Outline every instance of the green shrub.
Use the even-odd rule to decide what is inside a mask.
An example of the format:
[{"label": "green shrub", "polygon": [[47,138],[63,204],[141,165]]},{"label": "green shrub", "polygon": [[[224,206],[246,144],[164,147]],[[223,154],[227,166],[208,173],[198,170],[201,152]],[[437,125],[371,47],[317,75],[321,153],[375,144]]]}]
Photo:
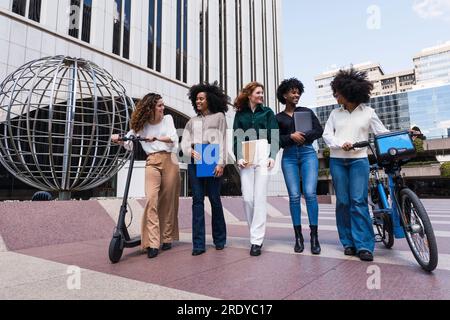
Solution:
[{"label": "green shrub", "polygon": [[440,168],[441,173],[441,177],[450,178],[450,162],[446,162],[442,164]]},{"label": "green shrub", "polygon": [[319,172],[319,176],[322,177],[328,177],[330,174],[330,169],[328,168],[324,168],[326,169],[320,169]]},{"label": "green shrub", "polygon": [[424,150],[423,141],[422,139],[416,138],[414,141],[414,143],[417,153],[422,153],[426,150]]}]

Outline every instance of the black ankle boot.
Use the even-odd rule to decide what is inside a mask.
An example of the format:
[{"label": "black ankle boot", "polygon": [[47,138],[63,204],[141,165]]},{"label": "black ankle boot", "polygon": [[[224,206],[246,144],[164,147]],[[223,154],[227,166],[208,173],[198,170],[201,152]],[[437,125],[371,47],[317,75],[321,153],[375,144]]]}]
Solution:
[{"label": "black ankle boot", "polygon": [[318,226],[310,226],[311,232],[310,234],[311,238],[311,252],[316,255],[320,254],[321,253],[321,249],[318,238]]},{"label": "black ankle boot", "polygon": [[295,244],[294,251],[297,253],[302,253],[304,250],[304,239],[302,233],[302,229],[301,225],[297,226],[294,226],[295,236]]}]

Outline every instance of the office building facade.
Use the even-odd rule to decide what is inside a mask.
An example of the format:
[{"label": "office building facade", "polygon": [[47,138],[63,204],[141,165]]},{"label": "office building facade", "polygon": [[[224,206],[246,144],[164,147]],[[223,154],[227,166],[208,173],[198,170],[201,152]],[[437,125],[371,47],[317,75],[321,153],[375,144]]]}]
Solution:
[{"label": "office building facade", "polygon": [[[275,92],[282,75],[283,57],[281,39],[281,0],[83,0],[0,0],[0,82],[25,63],[42,57],[61,55],[79,57],[90,60],[109,71],[124,87],[131,98],[138,99],[150,92],[160,93],[164,98],[168,110],[175,118],[177,128],[181,129],[189,118],[195,114],[187,95],[190,86],[205,81],[212,82],[217,81],[233,100],[245,84],[251,81],[259,81],[266,86],[266,103],[277,112],[278,108]],[[227,115],[228,124],[231,128],[234,114],[231,110]],[[281,185],[281,180],[276,185]]]}]

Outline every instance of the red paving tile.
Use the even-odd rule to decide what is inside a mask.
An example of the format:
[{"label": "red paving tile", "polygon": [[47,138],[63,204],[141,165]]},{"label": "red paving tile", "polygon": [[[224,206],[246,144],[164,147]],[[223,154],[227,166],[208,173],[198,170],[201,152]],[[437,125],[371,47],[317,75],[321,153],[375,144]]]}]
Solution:
[{"label": "red paving tile", "polygon": [[[329,299],[347,299],[351,300],[360,299],[372,299],[376,300],[383,299],[391,300],[408,299],[450,299],[450,272],[437,270],[432,274],[425,273],[419,268],[384,264],[364,263],[356,261],[347,261],[333,269],[320,278],[289,296],[287,299],[298,300],[313,300],[326,298]],[[374,272],[367,269],[371,266],[378,266],[380,271],[380,278],[381,289],[370,290],[367,286],[368,279],[371,286],[375,283],[368,278],[372,276]]]},{"label": "red paving tile", "polygon": [[72,201],[68,202],[60,201],[54,201],[50,202],[22,202],[6,203],[0,202],[0,234],[9,250],[19,250],[24,248],[39,247],[50,245],[96,239],[106,238],[112,235],[114,226],[114,222],[100,204],[96,201]]},{"label": "red paving tile", "polygon": [[225,208],[241,221],[246,221],[246,216],[244,211],[243,202],[242,198],[222,198],[222,204],[224,208]]},{"label": "red paving tile", "polygon": [[[250,300],[273,299],[283,299],[328,271],[342,263],[342,260],[324,258],[318,259],[314,257],[299,256],[276,253],[264,252],[260,257],[250,257],[226,266],[220,266],[212,270],[201,272],[186,278],[169,284],[170,287],[191,292],[212,296],[224,299],[241,299]],[[244,254],[249,255],[246,249]]]},{"label": "red paving tile", "polygon": [[[416,265],[411,253],[411,266],[388,265],[375,262],[370,264],[354,261],[313,256],[278,253],[264,251],[260,257],[250,257],[247,249],[228,248],[217,252],[209,241],[206,254],[196,257],[191,256],[191,243],[175,243],[172,250],[162,253],[155,259],[150,260],[137,248],[125,249],[121,262],[113,265],[108,260],[108,248],[114,224],[102,207],[94,201],[69,203],[57,202],[39,204],[19,203],[14,205],[8,204],[8,210],[3,210],[0,202],[0,232],[9,248],[23,254],[132,279],[161,285],[196,293],[224,299],[414,299],[450,299],[450,272],[439,270],[430,275],[424,272]],[[180,231],[191,233],[191,199],[180,199]],[[267,227],[266,239],[293,242],[295,237],[291,228]],[[375,265],[381,268],[381,290],[369,290],[366,285],[368,277],[367,266]],[[319,236],[322,244],[340,246],[336,231],[321,231],[319,225]],[[249,231],[246,225],[238,226],[229,224],[227,236],[248,239]],[[237,216],[242,215],[242,200],[223,198],[224,206]],[[439,253],[450,253],[450,244],[448,238],[438,237]],[[288,200],[281,198],[270,198],[271,204],[284,210],[282,206],[288,206]],[[397,240],[393,250],[409,251],[406,240]],[[205,215],[207,233],[211,235],[211,216]],[[268,221],[290,224],[290,220],[268,217]],[[305,246],[309,246],[309,230],[304,230]],[[330,220],[321,225],[334,225],[334,221]],[[439,231],[445,230],[446,225],[439,225]],[[385,250],[379,244],[376,251]]]}]

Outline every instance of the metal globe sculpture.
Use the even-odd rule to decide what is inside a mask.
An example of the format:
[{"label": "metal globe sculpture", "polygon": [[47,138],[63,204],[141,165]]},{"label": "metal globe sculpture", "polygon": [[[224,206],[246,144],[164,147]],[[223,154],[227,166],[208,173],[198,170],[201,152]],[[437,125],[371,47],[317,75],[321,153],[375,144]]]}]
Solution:
[{"label": "metal globe sculpture", "polygon": [[110,137],[112,133],[127,132],[131,113],[134,106],[133,102],[126,94],[124,87],[105,70],[90,61],[63,56],[44,58],[27,63],[6,78],[0,85],[0,163],[15,176],[24,182],[38,189],[48,191],[58,191],[61,199],[70,199],[70,192],[92,189],[104,183],[116,174],[129,158],[129,153],[123,148],[111,144]]}]

